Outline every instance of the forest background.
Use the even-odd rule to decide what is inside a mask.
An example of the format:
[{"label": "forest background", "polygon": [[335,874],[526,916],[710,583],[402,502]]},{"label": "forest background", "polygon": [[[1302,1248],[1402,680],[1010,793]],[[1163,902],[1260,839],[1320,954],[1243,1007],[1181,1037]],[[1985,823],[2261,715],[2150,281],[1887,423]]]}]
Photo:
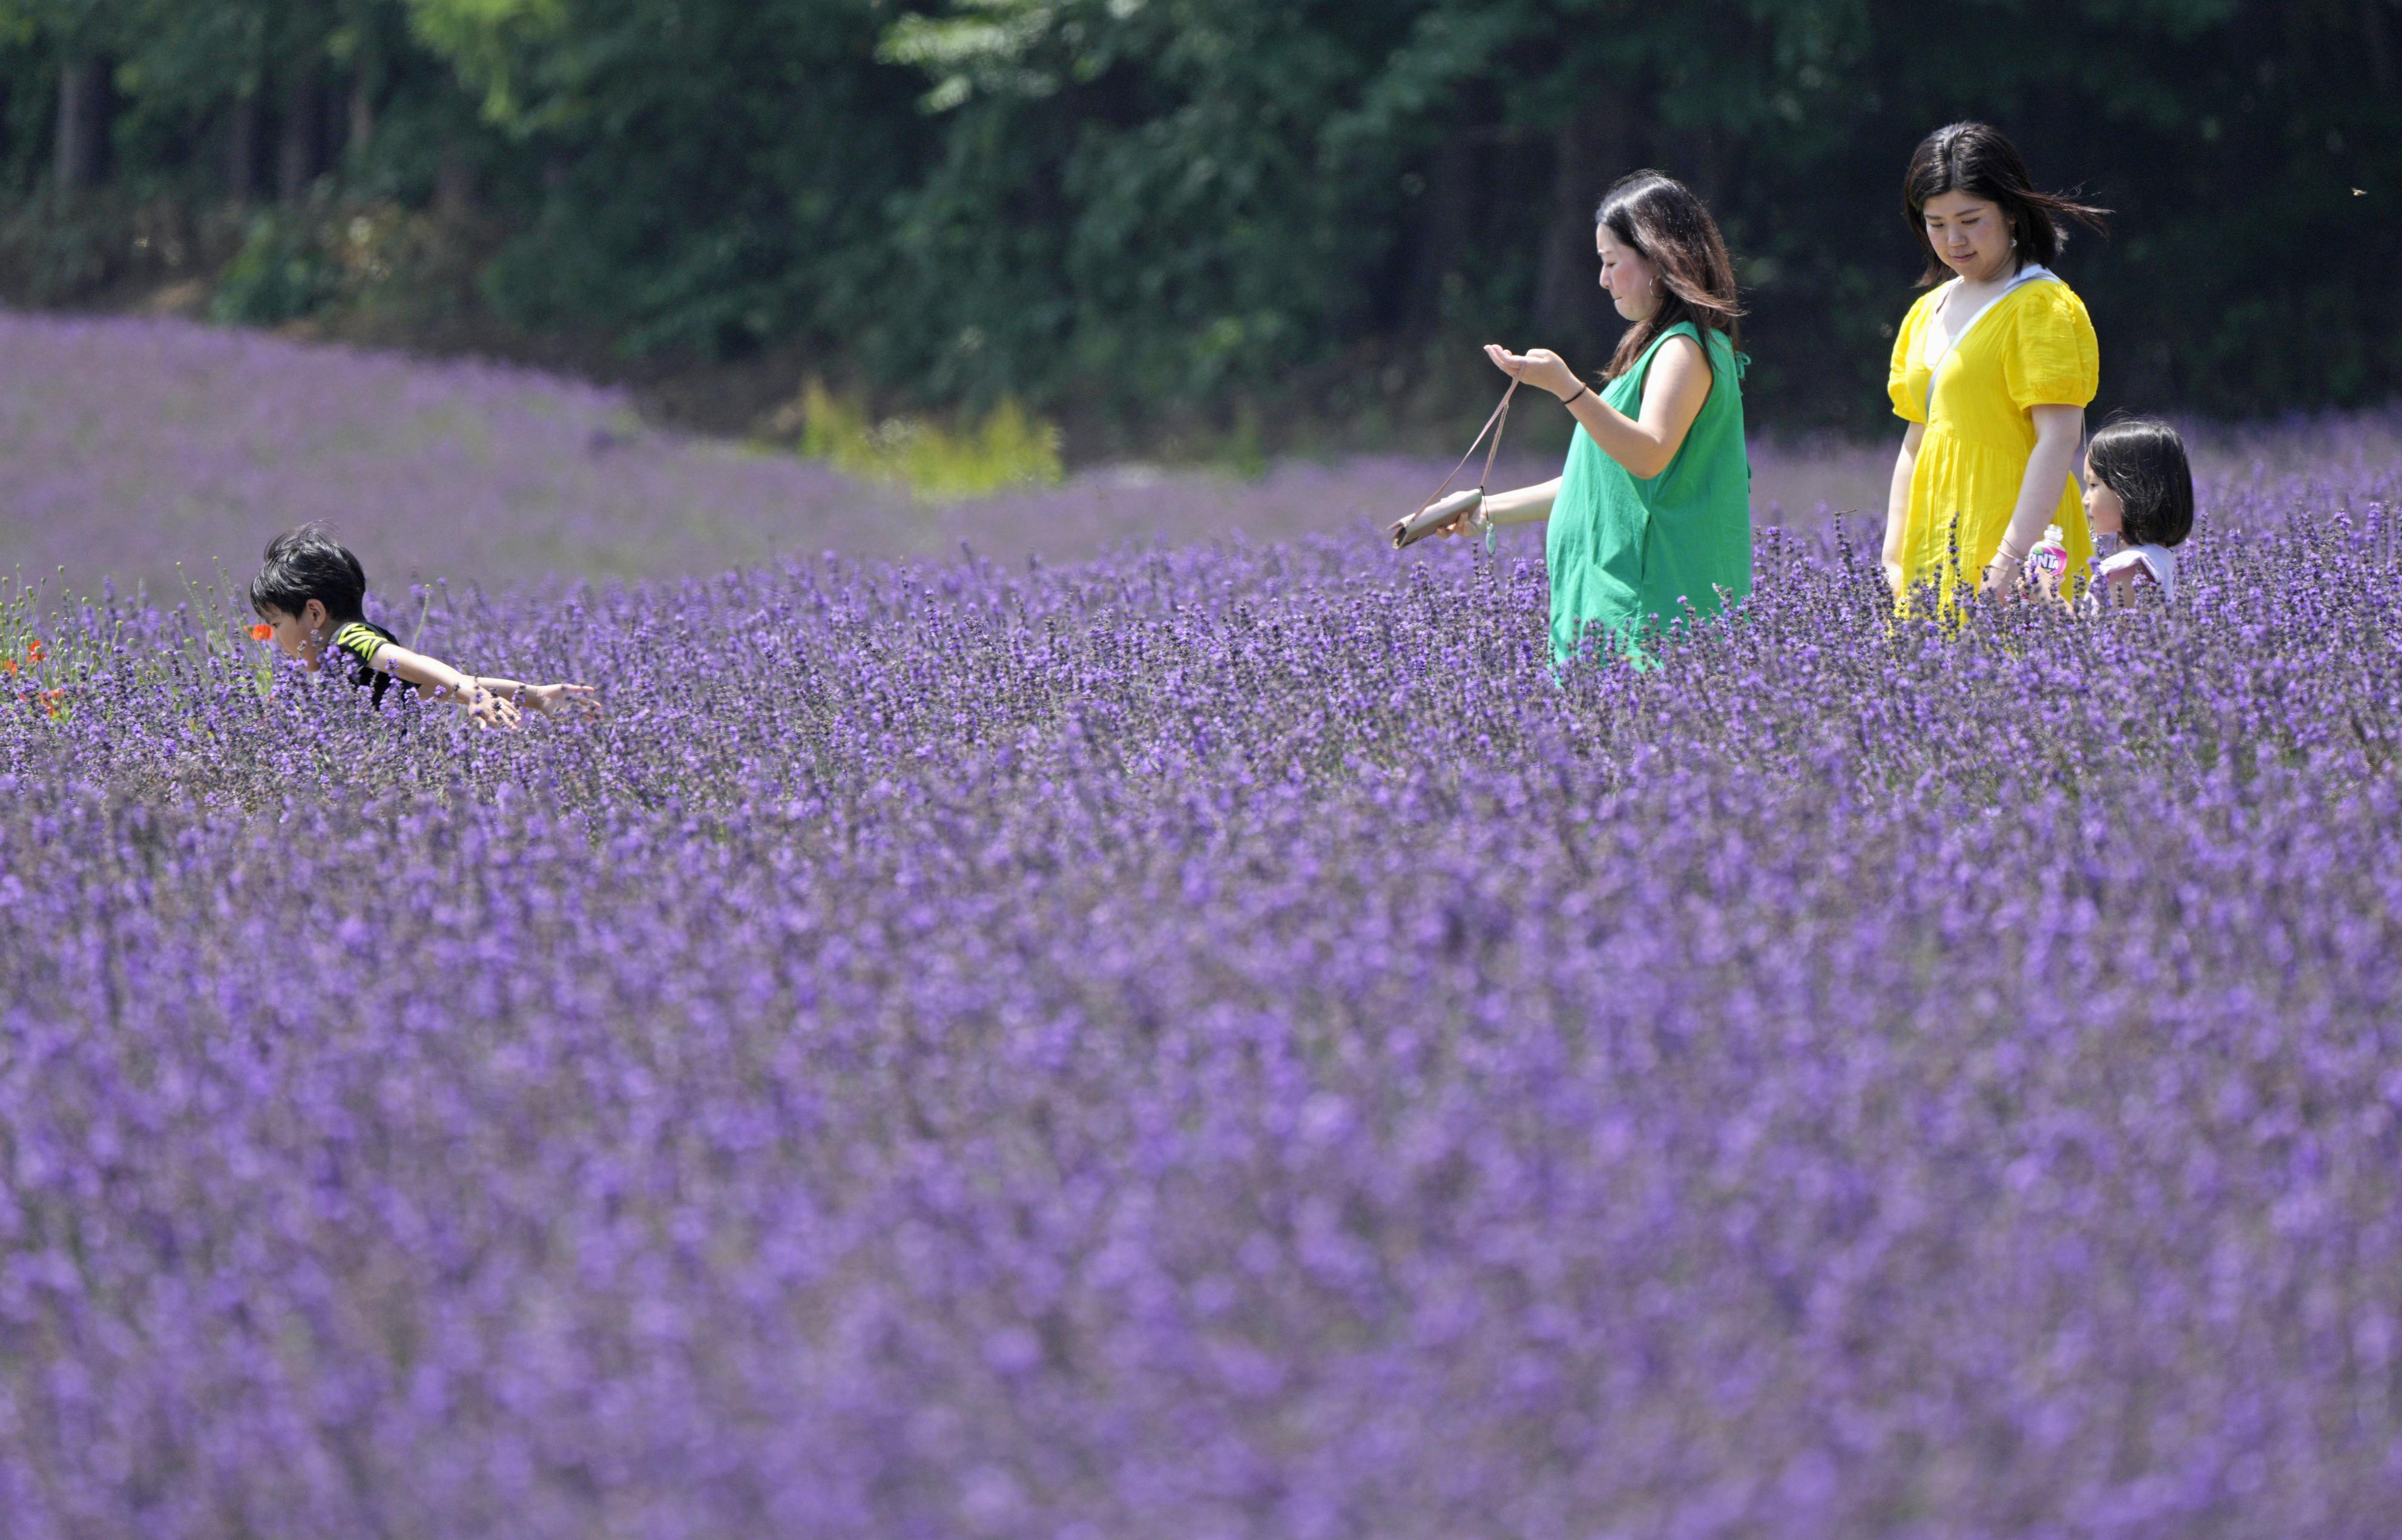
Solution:
[{"label": "forest background", "polygon": [[17,305],[180,309],[360,340],[521,358],[634,382],[665,415],[715,430],[757,431],[812,378],[883,410],[976,412],[1011,399],[1066,424],[1077,458],[1237,443],[1251,452],[1428,442],[1491,386],[1470,343],[1546,344],[1595,369],[1616,328],[1594,282],[1592,206],[1614,175],[1648,164],[1689,179],[1715,207],[1741,260],[1753,422],[1785,433],[1882,425],[1884,356],[1919,268],[1898,202],[1906,155],[1929,128],[1968,115],[2002,124],[2046,182],[2115,209],[2111,237],[2078,236],[2061,266],[2094,311],[2106,361],[2100,404],[2249,417],[2384,400],[2402,379],[2393,199],[2402,164],[2402,0],[0,0],[0,297]]}]

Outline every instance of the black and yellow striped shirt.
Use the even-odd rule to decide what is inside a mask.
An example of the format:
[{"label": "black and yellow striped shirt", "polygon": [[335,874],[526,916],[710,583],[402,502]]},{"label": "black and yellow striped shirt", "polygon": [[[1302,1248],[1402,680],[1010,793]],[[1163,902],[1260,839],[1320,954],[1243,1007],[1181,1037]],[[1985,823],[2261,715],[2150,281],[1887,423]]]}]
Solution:
[{"label": "black and yellow striped shirt", "polygon": [[[372,705],[380,708],[386,691],[393,681],[393,676],[373,667],[374,660],[386,644],[397,645],[397,638],[382,627],[360,619],[340,626],[333,637],[333,646],[348,655],[353,662],[351,679],[353,685],[372,688]],[[406,681],[400,681],[404,691],[415,689]]]}]

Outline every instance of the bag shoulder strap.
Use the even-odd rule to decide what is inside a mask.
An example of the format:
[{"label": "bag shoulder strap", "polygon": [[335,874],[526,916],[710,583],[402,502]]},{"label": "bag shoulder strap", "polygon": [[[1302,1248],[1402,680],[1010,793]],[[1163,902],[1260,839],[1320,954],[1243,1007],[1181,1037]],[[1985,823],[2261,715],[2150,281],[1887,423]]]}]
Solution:
[{"label": "bag shoulder strap", "polygon": [[1483,491],[1489,482],[1490,473],[1496,459],[1512,398],[1520,381],[1513,377],[1496,408],[1467,451],[1434,493],[1419,505],[1417,512],[1423,512],[1443,497],[1462,469],[1489,433],[1491,442],[1478,485],[1478,490]]}]

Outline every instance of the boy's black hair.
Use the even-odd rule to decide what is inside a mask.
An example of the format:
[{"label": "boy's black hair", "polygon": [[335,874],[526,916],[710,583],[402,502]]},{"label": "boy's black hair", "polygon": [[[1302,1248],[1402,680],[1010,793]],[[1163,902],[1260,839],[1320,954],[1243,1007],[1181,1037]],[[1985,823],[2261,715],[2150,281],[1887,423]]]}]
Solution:
[{"label": "boy's black hair", "polygon": [[2128,544],[2179,545],[2190,533],[2194,518],[2194,498],[2189,466],[2180,437],[2173,427],[2154,418],[2129,418],[2113,420],[2095,433],[2089,446],[2088,459],[2092,474],[2119,497],[2124,508],[2123,539]]},{"label": "boy's black hair", "polygon": [[263,568],[252,578],[247,594],[255,612],[262,613],[270,607],[287,615],[298,616],[311,598],[324,604],[329,622],[339,624],[362,619],[366,580],[360,560],[321,524],[310,523],[279,534],[266,546]]}]

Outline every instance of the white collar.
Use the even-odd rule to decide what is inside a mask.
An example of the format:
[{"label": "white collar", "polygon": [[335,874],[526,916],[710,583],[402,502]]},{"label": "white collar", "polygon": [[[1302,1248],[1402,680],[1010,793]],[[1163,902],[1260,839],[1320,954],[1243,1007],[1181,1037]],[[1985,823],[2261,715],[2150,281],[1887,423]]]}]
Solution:
[{"label": "white collar", "polygon": [[[2057,275],[2042,265],[2031,263],[2021,268],[2000,291],[1953,328],[1928,360],[1927,407],[1930,411],[1936,373],[1971,330],[2004,298],[2027,283],[2042,281],[2058,282]],[[1951,284],[1957,285],[1963,282],[1955,278]],[[1947,307],[1952,300],[1947,298],[1941,302]]]}]

